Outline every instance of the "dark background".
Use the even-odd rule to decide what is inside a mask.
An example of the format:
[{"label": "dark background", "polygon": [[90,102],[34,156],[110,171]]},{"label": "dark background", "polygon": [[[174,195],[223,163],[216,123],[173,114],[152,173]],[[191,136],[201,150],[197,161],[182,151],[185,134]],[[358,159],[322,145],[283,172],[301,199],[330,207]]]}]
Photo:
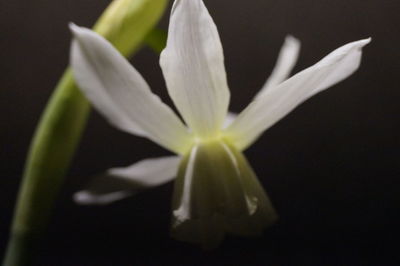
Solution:
[{"label": "dark background", "polygon": [[[37,265],[73,265],[77,266],[104,265],[400,265],[395,256],[399,246],[398,229],[400,218],[400,153],[399,132],[400,126],[399,83],[400,63],[399,40],[399,22],[400,2],[396,0],[263,0],[244,1],[232,0],[205,0],[206,4],[218,26],[225,51],[226,65],[232,96],[231,110],[241,111],[261,86],[271,70],[285,35],[291,33],[302,41],[302,50],[295,73],[316,62],[330,51],[348,42],[371,36],[374,41],[365,48],[362,65],[357,73],[347,80],[312,98],[266,132],[255,145],[246,151],[247,156],[269,194],[280,216],[280,221],[265,232],[261,238],[247,239],[228,237],[219,249],[210,252],[170,239],[168,233],[172,185],[168,184],[142,193],[133,198],[105,207],[80,207],[72,202],[71,195],[85,185],[89,176],[114,166],[124,166],[144,158],[169,154],[149,141],[120,132],[111,127],[98,114],[93,113],[55,209],[48,232],[41,248]],[[90,26],[110,1],[102,0],[60,0],[12,1],[0,0],[0,146],[0,253],[5,247],[10,221],[26,153],[33,131],[46,102],[68,61],[70,35],[66,24],[71,21],[83,26]],[[158,56],[145,48],[132,61],[158,94],[169,103],[158,62]],[[167,29],[167,13],[161,24],[161,28]]]}]

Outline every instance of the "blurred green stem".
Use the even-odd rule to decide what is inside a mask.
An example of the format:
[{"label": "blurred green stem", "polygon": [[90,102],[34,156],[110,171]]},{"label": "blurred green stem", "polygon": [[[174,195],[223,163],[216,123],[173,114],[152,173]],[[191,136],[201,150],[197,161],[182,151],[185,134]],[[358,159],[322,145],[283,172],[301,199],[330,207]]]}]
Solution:
[{"label": "blurred green stem", "polygon": [[[56,198],[77,147],[80,141],[90,110],[89,104],[80,92],[73,79],[71,70],[67,68],[56,88],[41,118],[34,135],[28,155],[22,182],[18,197],[8,245],[2,266],[17,266],[28,265],[32,264],[32,258],[39,245],[40,239],[47,225]],[[128,17],[130,24],[138,23],[145,24],[140,30],[131,25],[136,31],[133,39],[128,37],[133,32],[126,32],[126,25],[119,21],[119,35],[111,35],[110,40],[126,57],[133,54],[142,42],[146,43],[159,53],[165,45],[166,34],[158,29],[149,32],[162,14],[167,2],[163,0],[144,0],[141,6],[136,0],[131,8],[136,12],[134,18]],[[114,1],[114,5],[100,19],[95,29],[105,36],[114,24],[109,19],[115,17],[121,20],[120,16],[116,15],[119,9],[126,13],[123,4],[128,3],[127,0]],[[143,22],[143,13],[151,17]]]},{"label": "blurred green stem", "polygon": [[49,102],[39,123],[30,148],[16,207],[9,244],[4,261],[4,266],[27,265],[35,251],[38,240],[45,228],[55,199],[62,184],[64,175],[69,165],[78,144],[90,110],[88,101],[83,97],[73,81],[71,70],[67,69],[56,88]]}]

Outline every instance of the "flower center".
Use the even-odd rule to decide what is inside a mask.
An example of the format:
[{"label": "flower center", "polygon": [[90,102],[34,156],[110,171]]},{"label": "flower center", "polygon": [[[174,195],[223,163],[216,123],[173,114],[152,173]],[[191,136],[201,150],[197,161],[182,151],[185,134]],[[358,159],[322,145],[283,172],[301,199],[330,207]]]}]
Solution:
[{"label": "flower center", "polygon": [[226,232],[242,235],[252,235],[259,234],[265,226],[273,222],[276,216],[268,198],[243,154],[227,141],[223,139],[215,139],[196,142],[182,160],[179,169],[175,183],[173,202],[172,233],[175,238],[182,240],[201,244],[205,247],[213,247],[221,241]]}]

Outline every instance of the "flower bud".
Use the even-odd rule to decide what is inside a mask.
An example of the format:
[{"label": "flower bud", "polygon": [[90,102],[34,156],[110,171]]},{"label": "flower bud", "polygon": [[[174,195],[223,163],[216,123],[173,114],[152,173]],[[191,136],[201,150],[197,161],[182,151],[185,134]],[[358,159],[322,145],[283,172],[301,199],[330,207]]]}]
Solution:
[{"label": "flower bud", "polygon": [[145,37],[158,21],[162,15],[168,1],[166,0],[114,0],[99,19],[95,25],[94,30],[107,39],[125,56],[128,56],[136,50]]}]

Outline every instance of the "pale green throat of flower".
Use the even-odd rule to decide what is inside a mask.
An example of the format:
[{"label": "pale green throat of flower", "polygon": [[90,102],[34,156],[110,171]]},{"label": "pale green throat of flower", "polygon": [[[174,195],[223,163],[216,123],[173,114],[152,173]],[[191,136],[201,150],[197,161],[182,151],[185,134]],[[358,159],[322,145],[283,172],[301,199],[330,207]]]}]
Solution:
[{"label": "pale green throat of flower", "polygon": [[140,189],[151,187],[171,181],[176,177],[173,200],[171,232],[175,238],[209,247],[218,246],[226,233],[247,236],[260,234],[277,216],[265,192],[242,152],[253,143],[270,127],[307,99],[346,78],[358,69],[361,59],[361,48],[369,43],[369,39],[349,43],[335,50],[316,64],[289,78],[298,56],[300,45],[298,40],[290,36],[286,38],[271,76],[251,103],[238,115],[228,113],[230,95],[225,72],[223,50],[216,27],[202,0],[176,0],[171,13],[167,45],[159,58],[169,94],[185,123],[151,91],[143,77],[104,39],[90,30],[71,25],[74,38],[71,48],[71,64],[75,78],[80,88],[96,109],[113,125],[119,129],[137,136],[145,137],[178,155],[143,160],[127,167],[109,169],[105,174],[101,175],[87,189],[76,193],[75,200],[81,204],[107,204],[131,195]]},{"label": "pale green throat of flower", "polygon": [[198,142],[183,159],[180,165],[175,183],[175,188],[173,200],[172,235],[179,240],[203,244],[207,248],[216,246],[223,238],[225,232],[245,236],[258,235],[277,218],[276,214],[267,196],[243,154],[227,142],[222,140]]}]

